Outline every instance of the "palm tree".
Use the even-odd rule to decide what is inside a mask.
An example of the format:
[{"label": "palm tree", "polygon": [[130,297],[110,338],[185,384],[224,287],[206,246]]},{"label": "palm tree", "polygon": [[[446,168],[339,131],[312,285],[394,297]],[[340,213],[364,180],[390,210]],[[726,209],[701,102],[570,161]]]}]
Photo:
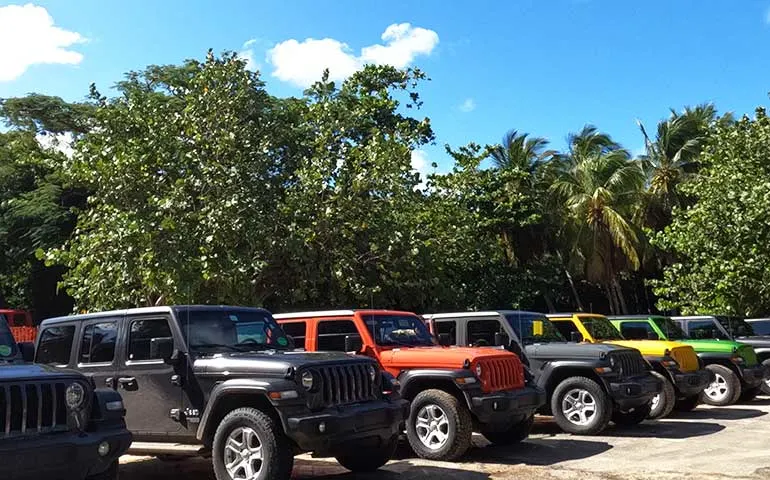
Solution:
[{"label": "palm tree", "polygon": [[510,130],[504,136],[501,144],[490,148],[490,156],[495,167],[499,169],[516,169],[529,173],[532,183],[536,182],[541,173],[543,168],[556,153],[554,150],[545,150],[549,143],[547,139],[540,137],[531,137],[526,133],[520,133],[516,130]]},{"label": "palm tree", "polygon": [[631,160],[629,153],[612,140],[609,135],[599,132],[594,126],[587,126],[580,132],[569,136],[569,152],[562,157],[563,169],[559,178],[553,182],[549,190],[553,198],[564,211],[565,232],[570,241],[571,257],[581,261],[587,279],[603,286],[612,311],[625,313],[627,308],[618,277],[620,271],[639,268],[639,257],[637,251],[639,241],[636,230],[631,220],[635,203],[644,184],[644,174],[639,164]]}]

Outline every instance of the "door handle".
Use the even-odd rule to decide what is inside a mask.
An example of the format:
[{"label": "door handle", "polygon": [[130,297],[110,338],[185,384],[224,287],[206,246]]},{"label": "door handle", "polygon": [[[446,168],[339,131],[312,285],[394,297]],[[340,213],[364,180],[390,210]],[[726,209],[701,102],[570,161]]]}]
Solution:
[{"label": "door handle", "polygon": [[136,390],[138,387],[135,377],[120,377],[122,378],[118,378],[118,383],[126,390]]}]

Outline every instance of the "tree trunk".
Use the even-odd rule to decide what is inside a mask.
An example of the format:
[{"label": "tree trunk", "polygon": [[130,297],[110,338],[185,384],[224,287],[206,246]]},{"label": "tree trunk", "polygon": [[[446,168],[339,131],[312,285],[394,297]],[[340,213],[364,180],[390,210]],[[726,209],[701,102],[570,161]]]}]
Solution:
[{"label": "tree trunk", "polygon": [[613,276],[612,281],[613,286],[618,299],[618,305],[620,309],[621,314],[628,314],[628,310],[626,302],[624,296],[621,285],[615,276]]},{"label": "tree trunk", "polygon": [[581,300],[569,270],[565,264],[561,252],[556,251],[569,284],[576,303],[577,309],[578,311],[583,312],[584,310]]},{"label": "tree trunk", "polygon": [[554,304],[549,294],[544,292],[543,297],[546,303],[549,313],[555,313],[556,309]]},{"label": "tree trunk", "polygon": [[613,294],[611,285],[605,283],[605,294],[607,298],[609,303],[610,313],[613,315],[617,314],[616,300]]}]

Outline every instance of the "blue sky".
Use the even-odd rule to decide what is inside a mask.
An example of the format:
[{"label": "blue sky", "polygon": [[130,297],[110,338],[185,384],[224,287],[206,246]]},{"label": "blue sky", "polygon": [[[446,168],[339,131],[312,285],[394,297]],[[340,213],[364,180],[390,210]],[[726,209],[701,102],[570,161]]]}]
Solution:
[{"label": "blue sky", "polygon": [[[497,143],[505,131],[513,128],[550,139],[557,148],[563,147],[566,134],[592,122],[636,153],[643,146],[635,119],[651,126],[672,108],[713,101],[720,110],[743,114],[766,102],[770,84],[770,1],[649,0],[642,2],[607,0],[538,0],[454,2],[432,0],[373,2],[342,0],[304,1],[155,1],[59,0],[37,2],[66,35],[20,13],[1,7],[14,4],[0,1],[0,98],[39,91],[72,100],[84,97],[92,81],[104,92],[128,71],[152,64],[177,63],[188,57],[203,58],[207,49],[244,51],[260,68],[272,94],[285,96],[300,93],[297,75],[307,75],[308,64],[330,58],[342,76],[364,58],[389,59],[421,67],[433,80],[422,87],[424,114],[431,117],[439,145],[427,148],[423,157],[449,168],[442,144]],[[412,24],[393,31],[390,40],[380,38],[390,25]],[[67,46],[53,52],[45,44],[47,37]],[[309,49],[308,38],[329,40]],[[399,38],[407,42],[389,50]]]}]

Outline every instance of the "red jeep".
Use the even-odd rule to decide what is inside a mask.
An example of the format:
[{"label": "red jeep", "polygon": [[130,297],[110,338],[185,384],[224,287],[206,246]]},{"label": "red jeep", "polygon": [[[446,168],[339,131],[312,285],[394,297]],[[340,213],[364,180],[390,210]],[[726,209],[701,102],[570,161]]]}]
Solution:
[{"label": "red jeep", "polygon": [[403,397],[411,401],[411,412],[406,427],[409,442],[416,454],[427,459],[453,460],[464,454],[471,444],[472,430],[480,431],[490,442],[497,444],[514,444],[526,438],[532,425],[534,413],[545,401],[544,391],[528,383],[523,365],[515,354],[501,349],[484,348],[444,347],[436,344],[422,320],[415,313],[381,310],[341,310],[273,315],[286,333],[293,338],[296,347],[311,351],[341,351],[358,353],[377,359],[381,367],[399,379]]},{"label": "red jeep", "polygon": [[3,317],[7,321],[16,342],[22,343],[25,342],[35,342],[37,334],[37,328],[35,327],[30,313],[26,311],[20,310],[0,309],[0,317]]}]

